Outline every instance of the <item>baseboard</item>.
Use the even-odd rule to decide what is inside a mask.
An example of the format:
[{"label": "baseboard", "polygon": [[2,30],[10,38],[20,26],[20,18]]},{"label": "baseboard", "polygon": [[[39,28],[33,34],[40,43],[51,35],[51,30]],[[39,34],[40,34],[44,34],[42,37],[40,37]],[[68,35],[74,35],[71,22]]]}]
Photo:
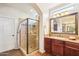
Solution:
[{"label": "baseboard", "polygon": [[45,53],[45,50],[41,49],[39,49],[40,54],[41,53]]},{"label": "baseboard", "polygon": [[20,49],[18,48],[13,48],[16,49]]},{"label": "baseboard", "polygon": [[25,56],[27,55],[26,51],[22,48],[19,48]]}]

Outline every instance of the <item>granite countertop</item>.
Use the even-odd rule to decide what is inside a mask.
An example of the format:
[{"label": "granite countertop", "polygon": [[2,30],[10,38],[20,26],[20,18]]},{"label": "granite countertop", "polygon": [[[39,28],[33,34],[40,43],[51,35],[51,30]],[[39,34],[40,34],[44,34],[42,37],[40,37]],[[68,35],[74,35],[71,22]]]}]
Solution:
[{"label": "granite countertop", "polygon": [[79,43],[79,39],[72,40],[72,39],[59,37],[49,36],[45,36],[45,37],[58,40],[67,41],[77,43]]}]

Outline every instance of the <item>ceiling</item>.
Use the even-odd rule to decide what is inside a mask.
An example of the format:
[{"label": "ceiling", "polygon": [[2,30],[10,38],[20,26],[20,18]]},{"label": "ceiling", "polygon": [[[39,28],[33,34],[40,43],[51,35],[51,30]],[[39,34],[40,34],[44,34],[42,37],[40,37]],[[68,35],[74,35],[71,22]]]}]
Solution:
[{"label": "ceiling", "polygon": [[21,11],[25,12],[26,13],[31,12],[32,14],[32,9],[34,14],[36,12],[33,7],[32,7],[30,3],[6,3],[5,5],[14,7],[15,8],[20,10]]},{"label": "ceiling", "polygon": [[[23,13],[23,16],[22,16],[22,14],[20,13],[21,16],[23,17],[25,14],[31,17],[32,16],[32,17],[35,17],[37,14],[36,10],[32,7],[30,3],[0,3],[0,8],[2,9],[0,11],[1,13],[5,14],[5,13],[8,14],[8,13],[11,13],[11,15],[14,14],[16,15],[17,12],[19,11],[19,12],[22,12]],[[15,10],[13,10],[13,9],[16,9],[17,10],[16,13]],[[6,10],[9,10],[9,11],[6,12]],[[19,13],[17,15],[19,15]],[[7,9],[5,10],[5,9]],[[10,9],[12,9],[10,10]],[[9,8],[10,7],[10,8]],[[9,8],[9,9],[8,8]]]},{"label": "ceiling", "polygon": [[[5,3],[0,3],[0,5],[4,5],[11,6],[20,10],[20,11],[24,11],[24,12],[28,13],[28,11],[29,11],[34,8],[31,6],[31,3],[7,3],[3,4]],[[55,8],[57,6],[58,6],[63,3],[36,3],[37,5],[41,10],[41,11],[46,13],[50,10],[48,9]],[[35,12],[34,10],[33,12]]]},{"label": "ceiling", "polygon": [[[17,9],[18,10],[23,12],[27,14],[34,15],[36,13],[37,15],[37,13],[31,5],[31,3],[0,3],[0,9],[2,7],[3,9],[3,6],[9,6]],[[49,9],[53,8],[53,9],[58,6],[62,4],[63,3],[36,3],[36,4],[40,9],[43,13],[49,13]]]},{"label": "ceiling", "polygon": [[57,6],[58,6],[63,3],[37,3],[37,4],[42,11],[43,12],[48,12],[49,9],[54,8]]}]

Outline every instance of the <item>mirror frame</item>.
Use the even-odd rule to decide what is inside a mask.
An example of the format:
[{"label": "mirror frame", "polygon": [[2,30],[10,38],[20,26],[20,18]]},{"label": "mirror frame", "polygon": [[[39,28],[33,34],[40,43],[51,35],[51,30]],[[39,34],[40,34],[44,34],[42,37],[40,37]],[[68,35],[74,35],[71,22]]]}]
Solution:
[{"label": "mirror frame", "polygon": [[[49,34],[69,34],[74,35],[78,35],[78,17],[77,19],[78,15],[78,12],[77,12],[75,13],[74,13],[62,16],[54,18],[50,18],[49,22],[49,26],[50,30],[49,28]],[[64,17],[68,16],[72,16],[70,15],[75,15],[75,33],[71,33],[61,32],[51,32],[51,20]]]}]

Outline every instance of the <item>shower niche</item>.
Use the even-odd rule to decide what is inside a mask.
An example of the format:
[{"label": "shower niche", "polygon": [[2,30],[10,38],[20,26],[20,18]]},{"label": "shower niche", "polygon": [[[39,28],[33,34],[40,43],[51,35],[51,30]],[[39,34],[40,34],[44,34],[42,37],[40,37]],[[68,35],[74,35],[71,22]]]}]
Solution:
[{"label": "shower niche", "polygon": [[19,40],[20,38],[19,42],[20,40],[20,44],[19,44],[22,51],[26,54],[28,54],[36,50],[38,50],[38,46],[39,34],[39,21],[34,19],[27,18],[27,19],[21,22],[20,25]]}]

